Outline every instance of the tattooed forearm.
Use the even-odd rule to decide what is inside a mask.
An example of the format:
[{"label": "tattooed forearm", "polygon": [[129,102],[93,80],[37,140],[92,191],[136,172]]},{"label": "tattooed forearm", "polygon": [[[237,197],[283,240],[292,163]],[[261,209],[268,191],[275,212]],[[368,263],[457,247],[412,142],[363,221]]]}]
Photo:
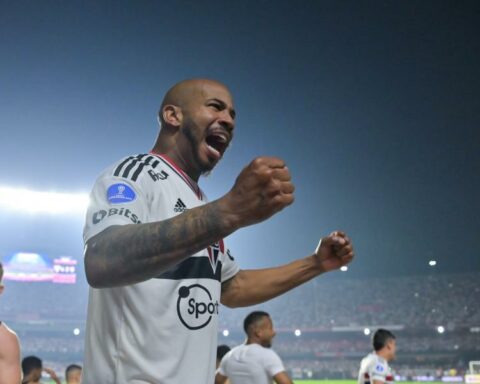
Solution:
[{"label": "tattooed forearm", "polygon": [[164,221],[142,224],[136,224],[110,227],[88,241],[85,250],[85,266],[88,280],[91,285],[98,288],[127,285],[141,282],[156,276],[184,259],[233,232],[236,228],[222,211],[221,206],[218,200],[209,204],[189,210],[182,214]]}]

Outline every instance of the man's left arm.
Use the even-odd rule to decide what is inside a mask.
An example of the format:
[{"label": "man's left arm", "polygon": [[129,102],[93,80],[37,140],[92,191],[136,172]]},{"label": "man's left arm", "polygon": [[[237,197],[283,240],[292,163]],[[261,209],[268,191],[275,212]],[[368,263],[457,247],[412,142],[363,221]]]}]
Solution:
[{"label": "man's left arm", "polygon": [[352,261],[354,254],[350,239],[342,232],[337,231],[322,239],[314,254],[278,267],[254,270],[241,270],[232,278],[222,283],[221,303],[229,307],[239,307],[255,305],[271,299],[284,293],[302,284],[323,273],[338,269]]}]

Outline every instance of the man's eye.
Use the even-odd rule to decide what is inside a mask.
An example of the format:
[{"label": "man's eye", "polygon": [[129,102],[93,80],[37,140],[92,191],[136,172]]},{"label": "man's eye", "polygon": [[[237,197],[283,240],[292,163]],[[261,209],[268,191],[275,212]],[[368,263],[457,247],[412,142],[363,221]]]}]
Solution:
[{"label": "man's eye", "polygon": [[212,103],[209,105],[217,110],[221,110],[221,105],[216,103]]}]

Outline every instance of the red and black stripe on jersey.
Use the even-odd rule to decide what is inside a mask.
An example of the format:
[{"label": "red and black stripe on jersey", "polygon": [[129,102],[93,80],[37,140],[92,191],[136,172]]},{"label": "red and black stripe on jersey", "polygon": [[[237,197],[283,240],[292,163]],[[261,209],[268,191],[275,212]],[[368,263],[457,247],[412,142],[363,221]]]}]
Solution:
[{"label": "red and black stripe on jersey", "polygon": [[188,176],[171,158],[164,154],[159,154],[152,152],[150,154],[154,155],[163,162],[166,166],[180,177],[192,190],[195,194],[199,200],[203,200],[203,194],[197,183]]},{"label": "red and black stripe on jersey", "polygon": [[135,181],[139,178],[138,177],[146,165],[152,167],[150,168],[155,168],[160,162],[156,157],[149,154],[138,154],[140,155],[132,156],[128,157],[117,166],[114,171],[114,176],[118,176]]},{"label": "red and black stripe on jersey", "polygon": [[219,260],[214,271],[211,264],[207,257],[189,257],[168,270],[155,277],[158,279],[180,280],[187,279],[208,279],[221,281],[221,274],[222,264],[220,260]]},{"label": "red and black stripe on jersey", "polygon": [[[370,375],[368,373],[364,373],[364,377],[365,381],[364,384],[369,384],[371,383],[370,379]],[[387,375],[385,379],[385,382],[393,382],[394,380],[394,379],[393,375]]]}]

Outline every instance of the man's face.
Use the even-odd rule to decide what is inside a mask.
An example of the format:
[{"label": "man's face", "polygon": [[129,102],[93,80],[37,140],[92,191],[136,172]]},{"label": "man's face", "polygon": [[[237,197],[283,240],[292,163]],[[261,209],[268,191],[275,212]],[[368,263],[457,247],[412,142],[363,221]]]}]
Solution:
[{"label": "man's face", "polygon": [[31,371],[32,372],[31,376],[33,381],[40,381],[42,376],[42,368],[38,368]]},{"label": "man's face", "polygon": [[180,128],[181,137],[177,143],[179,146],[182,154],[188,164],[197,169],[201,174],[212,170],[222,157],[232,139],[233,135],[235,113],[232,98],[229,92],[226,88],[219,84],[211,82],[204,82],[194,91],[189,99],[181,109],[183,118]]},{"label": "man's face", "polygon": [[71,371],[68,373],[67,384],[80,384],[81,374],[81,370],[79,369],[75,369]]},{"label": "man's face", "polygon": [[275,329],[274,331],[273,323],[270,317],[265,316],[261,321],[259,325],[259,329],[258,333],[261,345],[266,348],[270,348],[272,345],[272,341],[276,334]]},{"label": "man's face", "polygon": [[396,356],[396,340],[394,339],[390,339],[387,343],[387,347],[389,352],[389,357],[390,355],[389,361],[394,360]]}]

